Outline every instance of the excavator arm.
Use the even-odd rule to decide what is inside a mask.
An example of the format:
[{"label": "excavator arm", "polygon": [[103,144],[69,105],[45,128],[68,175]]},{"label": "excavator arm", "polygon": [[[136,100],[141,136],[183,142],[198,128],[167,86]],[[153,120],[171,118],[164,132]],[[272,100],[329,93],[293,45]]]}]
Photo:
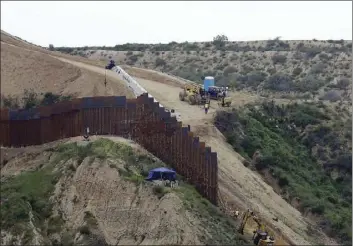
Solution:
[{"label": "excavator arm", "polygon": [[258,227],[258,229],[259,229],[263,231],[265,231],[265,226],[264,225],[258,217],[254,216],[253,215],[253,220],[257,223]]},{"label": "excavator arm", "polygon": [[260,246],[273,246],[275,242],[274,238],[268,236],[268,234],[265,230],[265,226],[264,225],[258,217],[253,214],[250,210],[247,210],[244,214],[240,225],[238,229],[238,233],[244,234],[244,229],[246,224],[250,217],[251,218],[257,223],[257,230],[254,230],[253,241],[255,245]]},{"label": "excavator arm", "polygon": [[244,234],[244,229],[247,222],[251,215],[251,214],[250,210],[247,210],[244,214],[240,225],[238,229],[238,232],[242,234]]}]

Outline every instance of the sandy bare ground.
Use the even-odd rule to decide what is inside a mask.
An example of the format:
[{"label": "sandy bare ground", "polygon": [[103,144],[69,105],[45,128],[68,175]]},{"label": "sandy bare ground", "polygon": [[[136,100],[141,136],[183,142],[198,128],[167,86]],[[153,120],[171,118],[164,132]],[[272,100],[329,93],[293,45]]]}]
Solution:
[{"label": "sandy bare ground", "polygon": [[89,64],[94,65],[101,66],[103,67],[107,63],[104,61],[89,60],[89,59],[83,57],[70,55],[55,51],[51,51],[27,42],[23,40],[21,40],[1,30],[1,41],[8,44],[29,50],[33,51],[37,51],[44,54],[50,55],[54,55],[58,57],[68,58],[68,59],[76,61],[80,61]]},{"label": "sandy bare ground", "polygon": [[1,42],[1,92],[5,94],[22,94],[25,89],[34,89],[38,92],[44,92],[51,91],[57,93],[61,93],[67,85],[79,78],[81,75],[81,70],[73,65],[62,62],[52,57],[14,46]]}]

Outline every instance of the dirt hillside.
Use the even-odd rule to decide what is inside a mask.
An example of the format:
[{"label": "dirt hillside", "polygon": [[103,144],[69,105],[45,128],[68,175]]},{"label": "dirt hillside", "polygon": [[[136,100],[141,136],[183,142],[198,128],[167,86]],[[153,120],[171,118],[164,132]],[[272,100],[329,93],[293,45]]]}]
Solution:
[{"label": "dirt hillside", "polygon": [[[247,243],[238,240],[227,218],[217,211],[215,207],[200,197],[193,188],[182,182],[175,188],[162,187],[142,180],[150,168],[165,165],[134,142],[116,137],[92,137],[90,144],[84,145],[80,138],[67,139],[41,146],[36,151],[32,148],[25,149],[23,153],[10,158],[1,171],[2,208],[1,212],[2,218],[1,244],[55,244],[59,243],[81,245],[93,244],[106,245],[164,245],[239,244]],[[23,206],[26,202],[29,206]],[[21,213],[21,217],[15,216]]]},{"label": "dirt hillside", "polygon": [[117,77],[112,78],[120,83],[111,83],[112,76],[108,78],[107,88],[104,87],[104,73],[97,74],[93,72],[59,60],[50,54],[56,52],[51,52],[18,39],[4,32],[1,32],[1,95],[13,95],[18,96],[24,93],[24,90],[34,89],[36,93],[43,93],[50,92],[58,94],[73,94],[79,97],[89,96],[118,95],[126,95],[131,98],[132,94]]},{"label": "dirt hillside", "polygon": [[2,42],[1,45],[1,85],[2,93],[7,94],[21,94],[26,89],[35,89],[41,92],[52,91],[58,93],[62,92],[69,84],[78,79],[81,75],[81,70],[69,64],[67,64],[47,55],[43,55],[39,53],[13,46]]}]

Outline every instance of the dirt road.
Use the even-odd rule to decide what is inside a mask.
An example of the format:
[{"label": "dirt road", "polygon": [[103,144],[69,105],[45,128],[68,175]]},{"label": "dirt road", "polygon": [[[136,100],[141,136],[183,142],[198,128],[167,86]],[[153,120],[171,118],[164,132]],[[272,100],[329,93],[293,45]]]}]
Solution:
[{"label": "dirt road", "polygon": [[[141,85],[161,103],[167,107],[172,108],[181,113],[181,118],[183,123],[191,125],[192,131],[196,133],[212,150],[217,152],[219,161],[219,184],[221,193],[226,202],[234,204],[239,209],[243,210],[249,208],[260,213],[262,218],[273,227],[279,229],[283,235],[296,245],[309,245],[313,240],[307,229],[309,224],[305,220],[299,211],[292,207],[267,184],[263,180],[261,176],[247,168],[242,163],[242,157],[234,151],[231,146],[227,144],[222,134],[216,129],[212,123],[212,116],[218,107],[215,102],[211,107],[209,114],[205,115],[201,107],[195,106],[191,106],[186,103],[179,100],[178,95],[180,88],[145,79],[135,78]],[[99,73],[104,74],[105,69],[86,64],[57,57],[62,61],[67,62],[79,67]],[[111,71],[107,71],[107,75],[115,82],[122,83],[119,79],[113,80],[118,77]],[[329,242],[328,238],[322,235],[323,243],[327,244]],[[272,217],[279,217],[279,222],[273,222]]]}]

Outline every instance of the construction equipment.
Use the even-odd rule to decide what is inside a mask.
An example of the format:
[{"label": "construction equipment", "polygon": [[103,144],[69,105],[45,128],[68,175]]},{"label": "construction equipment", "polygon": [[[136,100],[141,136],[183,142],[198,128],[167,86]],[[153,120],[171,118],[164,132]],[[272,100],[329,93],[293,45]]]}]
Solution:
[{"label": "construction equipment", "polygon": [[218,101],[218,105],[223,107],[227,106],[228,107],[231,105],[232,101],[231,97],[226,96],[227,90],[227,88],[223,88],[215,86],[209,86],[207,92],[208,96],[209,94],[210,99],[213,99]]},{"label": "construction equipment", "polygon": [[188,101],[190,105],[196,105],[205,104],[209,99],[203,89],[201,85],[194,83],[188,83],[184,85],[183,92],[182,90],[179,94],[179,99],[182,101]]},{"label": "construction equipment", "polygon": [[274,246],[275,241],[273,237],[268,235],[268,233],[261,230],[258,230],[254,232],[253,241],[254,245],[261,246]]},{"label": "construction equipment", "polygon": [[179,94],[179,99],[182,101],[188,101],[190,105],[197,105],[209,103],[210,99],[217,100],[220,107],[225,107],[225,106],[229,107],[232,102],[232,98],[227,96],[227,92],[228,88],[226,87],[222,87],[214,86],[214,78],[210,76],[206,77],[201,77],[204,83],[203,85],[195,83],[194,82],[185,84],[183,90]]},{"label": "construction equipment", "polygon": [[110,62],[105,68],[105,69],[109,69],[110,71],[114,66],[115,68],[115,61],[114,60],[110,60]]},{"label": "construction equipment", "polygon": [[248,209],[244,214],[240,225],[238,229],[238,233],[244,234],[244,229],[246,224],[249,219],[250,218],[251,218],[256,222],[258,226],[257,230],[253,231],[254,235],[253,236],[253,241],[254,245],[261,246],[273,246],[275,242],[274,238],[273,237],[268,235],[268,233],[265,229],[265,227],[258,217],[255,216],[253,212]]},{"label": "construction equipment", "polygon": [[[266,228],[263,222],[255,215],[256,214],[249,209],[243,213],[243,215],[238,228],[238,232],[244,235],[244,229],[246,225],[250,218],[257,224],[257,229],[253,231],[253,235],[252,240],[255,246],[274,246],[276,242],[278,245],[289,245],[280,238],[275,242],[274,236],[269,236],[268,230],[272,230],[270,228]],[[236,220],[238,220],[239,211],[235,209],[233,205],[227,202],[221,194],[220,190],[218,188],[218,202],[222,212],[232,217]]]},{"label": "construction equipment", "polygon": [[209,86],[207,91],[209,94],[211,99],[217,100],[220,97],[222,97],[222,91],[221,87],[215,86]]}]

